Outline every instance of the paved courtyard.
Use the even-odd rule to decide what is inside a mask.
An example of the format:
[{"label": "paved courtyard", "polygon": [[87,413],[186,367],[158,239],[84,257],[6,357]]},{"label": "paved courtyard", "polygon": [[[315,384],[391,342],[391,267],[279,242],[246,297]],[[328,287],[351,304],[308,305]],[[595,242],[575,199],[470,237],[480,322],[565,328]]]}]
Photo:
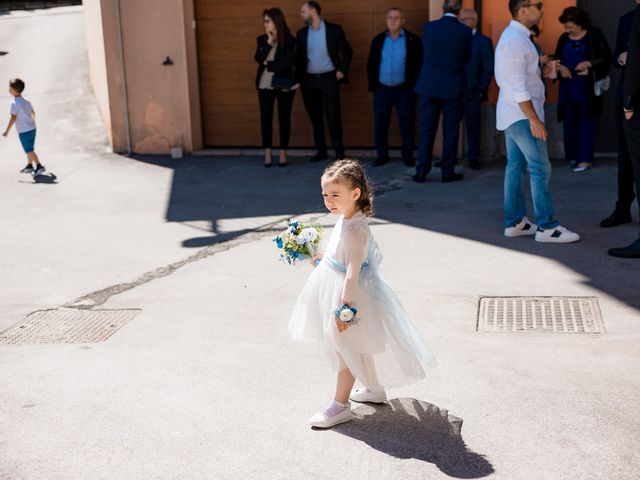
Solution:
[{"label": "paved courtyard", "polygon": [[[318,187],[322,166],[293,157],[289,169],[263,169],[260,158],[191,156],[180,160],[153,156],[126,157],[111,153],[88,80],[81,7],[70,7],[0,17],[0,42],[7,55],[0,58],[4,77],[22,76],[38,116],[38,153],[55,176],[38,182],[18,173],[24,162],[15,133],[0,143],[0,334],[36,311],[59,309],[87,312],[109,309],[135,309],[140,311],[103,343],[0,345],[0,480],[161,479],[419,479],[482,478],[511,480],[636,479],[640,470],[639,438],[640,340],[640,262],[610,258],[605,249],[630,243],[638,234],[637,211],[632,224],[605,231],[597,225],[610,212],[615,200],[616,162],[604,159],[591,171],[577,176],[560,162],[554,162],[553,192],[559,219],[584,237],[576,245],[540,245],[527,238],[507,239],[501,235],[502,172],[500,159],[456,184],[442,184],[435,177],[422,186],[412,183],[409,171],[398,162],[370,171],[377,186],[377,214],[371,226],[384,254],[383,271],[440,362],[422,383],[391,391],[387,406],[354,405],[358,420],[331,430],[309,430],[306,419],[330,401],[335,379],[322,353],[311,345],[291,343],[287,334],[288,315],[311,266],[279,264],[271,238],[291,216],[317,221],[330,229],[335,219],[325,213]],[[596,296],[606,330],[603,334],[491,333],[476,331],[479,298],[483,296]],[[9,105],[8,93],[1,93],[0,102]]]}]

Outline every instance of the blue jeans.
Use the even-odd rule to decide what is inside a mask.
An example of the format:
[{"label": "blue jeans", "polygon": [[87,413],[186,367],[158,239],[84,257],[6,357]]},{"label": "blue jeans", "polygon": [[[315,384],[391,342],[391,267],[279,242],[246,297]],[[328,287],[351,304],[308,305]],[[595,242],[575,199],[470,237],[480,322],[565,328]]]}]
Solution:
[{"label": "blue jeans", "polygon": [[519,223],[526,214],[526,203],[522,185],[524,176],[528,168],[530,176],[530,184],[535,216],[535,223],[543,230],[554,228],[560,224],[555,220],[550,190],[551,166],[548,155],[547,143],[533,136],[530,129],[530,124],[528,120],[521,120],[509,126],[505,131],[507,155],[507,164],[505,172],[504,191],[504,227],[511,227]]}]

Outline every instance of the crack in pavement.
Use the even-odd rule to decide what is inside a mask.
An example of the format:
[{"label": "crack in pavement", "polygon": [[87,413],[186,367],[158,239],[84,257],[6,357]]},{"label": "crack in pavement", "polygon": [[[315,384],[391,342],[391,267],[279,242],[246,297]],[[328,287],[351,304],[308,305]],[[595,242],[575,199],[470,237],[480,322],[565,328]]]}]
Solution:
[{"label": "crack in pavement", "polygon": [[[230,240],[222,240],[201,249],[196,253],[179,261],[145,272],[133,281],[114,285],[85,295],[63,305],[66,308],[84,309],[88,310],[104,304],[112,297],[160,278],[167,277],[183,267],[244,244],[259,240],[269,235],[281,232],[285,227],[276,227],[293,217],[288,216],[257,228]],[[305,222],[312,222],[326,214],[312,216],[308,214],[295,216]]]},{"label": "crack in pavement", "polygon": [[[201,249],[196,253],[181,260],[152,270],[144,273],[133,281],[117,284],[82,296],[63,305],[64,308],[84,309],[88,310],[104,304],[112,297],[163,277],[167,277],[183,267],[244,244],[259,240],[266,236],[281,232],[285,228],[281,224],[291,218],[299,218],[304,223],[313,222],[327,215],[327,213],[319,214],[315,213],[283,217],[277,221],[266,224],[230,240],[220,239],[213,244]],[[389,178],[385,181],[375,185],[375,194],[379,197],[388,192],[402,190],[403,180],[407,179],[407,174],[400,174]]]}]

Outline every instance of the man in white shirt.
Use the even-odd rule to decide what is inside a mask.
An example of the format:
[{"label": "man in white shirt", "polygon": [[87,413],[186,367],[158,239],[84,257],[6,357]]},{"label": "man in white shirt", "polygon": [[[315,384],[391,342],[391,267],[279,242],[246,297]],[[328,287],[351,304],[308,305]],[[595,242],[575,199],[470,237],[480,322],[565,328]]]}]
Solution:
[{"label": "man in white shirt", "polygon": [[[512,237],[535,234],[535,241],[550,243],[567,243],[579,241],[579,235],[563,227],[555,220],[550,190],[551,165],[549,160],[547,142],[548,133],[544,123],[545,88],[541,76],[538,53],[531,38],[530,28],[539,23],[543,13],[542,0],[509,0],[509,8],[513,19],[502,34],[497,46],[495,56],[495,77],[500,89],[496,117],[498,130],[504,131],[507,150],[507,166],[505,172],[504,217],[505,236]],[[529,170],[530,182],[536,220],[536,225],[526,218],[526,204],[522,184],[523,176]]]}]

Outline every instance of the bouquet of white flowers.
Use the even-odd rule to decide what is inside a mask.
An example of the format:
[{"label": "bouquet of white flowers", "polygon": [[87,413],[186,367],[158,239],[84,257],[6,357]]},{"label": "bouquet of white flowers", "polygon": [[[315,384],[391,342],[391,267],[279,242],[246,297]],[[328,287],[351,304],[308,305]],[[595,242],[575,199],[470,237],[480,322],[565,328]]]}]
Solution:
[{"label": "bouquet of white flowers", "polygon": [[313,225],[307,227],[299,221],[289,221],[287,230],[277,236],[273,240],[277,246],[282,251],[280,255],[282,261],[292,265],[298,260],[310,259],[315,255],[323,233],[323,228],[319,225]]}]

